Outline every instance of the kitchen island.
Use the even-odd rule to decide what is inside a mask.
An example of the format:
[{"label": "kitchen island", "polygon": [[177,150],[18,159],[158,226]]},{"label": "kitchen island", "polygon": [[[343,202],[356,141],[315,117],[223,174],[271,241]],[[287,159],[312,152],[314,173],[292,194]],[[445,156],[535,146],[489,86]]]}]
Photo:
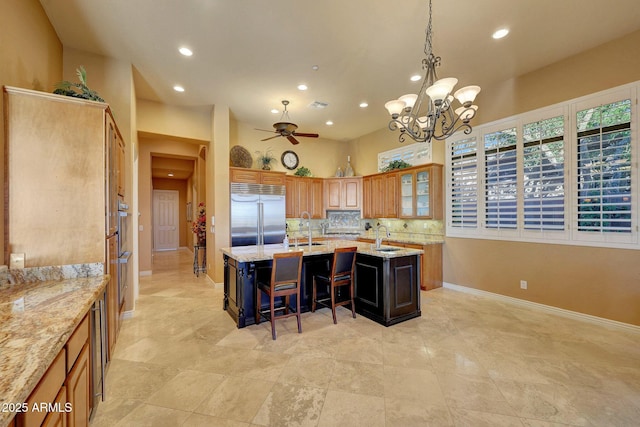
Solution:
[{"label": "kitchen island", "polygon": [[[421,315],[420,306],[420,255],[423,250],[383,245],[377,250],[373,244],[346,240],[331,240],[324,242],[315,242],[311,247],[306,244],[289,248],[289,251],[303,250],[303,260],[301,286],[301,312],[309,311],[311,307],[312,281],[314,274],[328,270],[335,248],[353,246],[357,247],[355,274],[355,296],[356,312],[381,324],[389,326]],[[232,247],[222,249],[224,260],[224,308],[234,320],[239,328],[255,323],[255,289],[256,277],[269,276],[274,254],[288,251],[281,244],[272,245]],[[261,305],[268,306],[268,301],[264,296]]]}]

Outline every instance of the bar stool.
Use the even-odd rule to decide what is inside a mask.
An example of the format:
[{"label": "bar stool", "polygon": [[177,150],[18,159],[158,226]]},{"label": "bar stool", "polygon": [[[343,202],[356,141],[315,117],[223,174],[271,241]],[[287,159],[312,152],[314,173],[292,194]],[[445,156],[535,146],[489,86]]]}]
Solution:
[{"label": "bar stool", "polygon": [[[273,340],[276,340],[275,320],[292,316],[297,316],[298,333],[302,333],[300,314],[300,286],[303,251],[283,253],[274,253],[271,274],[265,281],[257,278],[256,295],[256,306],[255,321],[258,325],[262,316],[269,319],[271,323],[272,335]],[[270,302],[269,310],[261,310],[261,291],[269,296]],[[290,296],[296,294],[296,306],[295,311],[290,305]],[[279,307],[275,307],[275,298],[284,297],[284,304]],[[284,311],[284,313],[275,317],[275,311]]]},{"label": "bar stool", "polygon": [[[357,247],[335,248],[332,264],[331,271],[324,274],[317,274],[313,276],[312,312],[315,312],[317,303],[332,309],[333,320],[334,324],[337,324],[335,307],[351,304],[352,318],[356,318],[354,299],[354,270]],[[328,283],[329,297],[318,300],[317,298],[317,281]],[[339,289],[344,287],[349,287],[349,298],[336,302],[336,294]]]}]

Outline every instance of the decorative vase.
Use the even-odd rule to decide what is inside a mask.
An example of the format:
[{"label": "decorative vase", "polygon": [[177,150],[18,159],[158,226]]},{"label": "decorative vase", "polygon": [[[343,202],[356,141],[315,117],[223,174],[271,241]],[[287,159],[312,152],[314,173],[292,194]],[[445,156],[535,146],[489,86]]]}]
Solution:
[{"label": "decorative vase", "polygon": [[344,176],[347,177],[353,177],[354,175],[354,171],[351,165],[350,160],[350,156],[348,156],[347,165],[345,169]]},{"label": "decorative vase", "polygon": [[271,170],[271,168],[269,164],[263,164],[262,169],[263,170]]}]

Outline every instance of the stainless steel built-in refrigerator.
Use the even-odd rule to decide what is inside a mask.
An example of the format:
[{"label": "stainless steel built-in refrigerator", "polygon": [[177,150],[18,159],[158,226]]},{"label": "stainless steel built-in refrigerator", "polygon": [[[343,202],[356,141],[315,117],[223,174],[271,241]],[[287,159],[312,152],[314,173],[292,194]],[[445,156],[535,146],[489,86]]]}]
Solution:
[{"label": "stainless steel built-in refrigerator", "polygon": [[231,246],[243,246],[282,243],[286,232],[285,207],[285,185],[273,185],[238,183],[231,183]]}]

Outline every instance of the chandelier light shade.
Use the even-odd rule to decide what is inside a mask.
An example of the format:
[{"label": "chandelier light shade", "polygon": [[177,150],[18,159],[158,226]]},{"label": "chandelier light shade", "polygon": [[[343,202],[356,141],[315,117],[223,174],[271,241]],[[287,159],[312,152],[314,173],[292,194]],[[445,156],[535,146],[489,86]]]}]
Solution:
[{"label": "chandelier light shade", "polygon": [[[479,107],[473,103],[480,90],[479,86],[466,86],[453,92],[458,80],[453,77],[438,79],[435,67],[440,66],[441,58],[434,55],[432,51],[432,0],[429,0],[429,16],[424,49],[425,57],[422,61],[422,67],[425,73],[422,86],[418,94],[406,94],[395,100],[388,101],[385,106],[391,116],[388,128],[393,131],[400,130],[399,141],[404,142],[407,136],[417,142],[431,142],[432,139],[443,140],[459,131],[469,134],[472,130],[470,123]],[[453,104],[455,98],[462,105],[456,109]]]}]

